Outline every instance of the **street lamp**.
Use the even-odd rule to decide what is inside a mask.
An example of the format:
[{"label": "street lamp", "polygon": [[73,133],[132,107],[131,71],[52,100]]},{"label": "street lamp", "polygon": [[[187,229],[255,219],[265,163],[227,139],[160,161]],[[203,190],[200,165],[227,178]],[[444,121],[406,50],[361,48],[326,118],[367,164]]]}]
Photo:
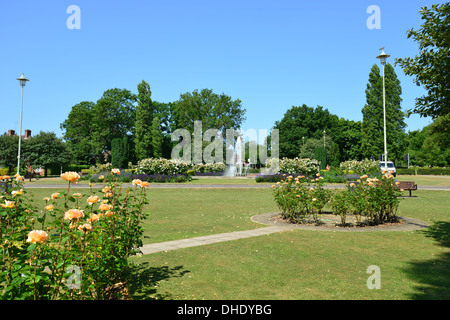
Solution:
[{"label": "street lamp", "polygon": [[21,88],[21,101],[20,120],[19,139],[18,151],[18,155],[17,160],[18,158],[17,167],[17,174],[20,174],[20,161],[21,147],[21,143],[22,123],[23,103],[23,89],[29,79],[25,78],[24,74],[22,73],[21,77],[16,79],[19,80]]},{"label": "street lamp", "polygon": [[380,59],[381,63],[383,67],[383,106],[384,126],[384,154],[385,166],[385,170],[387,170],[387,147],[386,126],[386,117],[385,96],[385,71],[384,71],[387,58],[391,55],[387,55],[384,51],[384,46],[382,49],[381,47],[382,53],[376,58]]}]

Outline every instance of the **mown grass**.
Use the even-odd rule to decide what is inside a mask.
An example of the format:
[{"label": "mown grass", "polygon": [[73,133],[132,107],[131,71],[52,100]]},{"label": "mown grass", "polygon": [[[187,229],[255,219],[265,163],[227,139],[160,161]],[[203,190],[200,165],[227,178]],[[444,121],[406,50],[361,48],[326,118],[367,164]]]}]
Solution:
[{"label": "mown grass", "polygon": [[[347,233],[299,230],[209,245],[152,254],[133,259],[141,268],[142,272],[153,270],[153,274],[160,274],[163,269],[170,275],[148,282],[144,278],[134,292],[135,298],[198,299],[356,299],[450,299],[450,240],[449,192],[445,191],[417,191],[418,198],[408,198],[402,200],[399,214],[424,220],[431,224],[430,228],[420,231],[405,232]],[[366,282],[368,277],[367,268],[375,264],[381,269],[381,290],[368,290]],[[246,199],[236,192],[236,196],[244,203]],[[261,189],[269,198],[270,191]]]},{"label": "mown grass", "polygon": [[[450,193],[446,191],[433,191],[417,190],[417,198],[402,198],[398,215],[422,219],[432,226],[426,230],[408,232],[348,233],[299,230],[153,254],[132,258],[139,268],[132,286],[132,293],[135,299],[280,299],[285,300],[296,299],[450,299]],[[153,243],[196,236],[258,228],[263,226],[250,221],[250,217],[260,213],[277,211],[270,189],[243,189],[149,189],[149,202],[144,211],[152,213],[145,222],[145,243]],[[368,290],[366,283],[368,277],[367,268],[376,264],[381,270],[381,290]],[[33,194],[38,201],[58,190],[52,189],[28,189],[29,194]]]}]

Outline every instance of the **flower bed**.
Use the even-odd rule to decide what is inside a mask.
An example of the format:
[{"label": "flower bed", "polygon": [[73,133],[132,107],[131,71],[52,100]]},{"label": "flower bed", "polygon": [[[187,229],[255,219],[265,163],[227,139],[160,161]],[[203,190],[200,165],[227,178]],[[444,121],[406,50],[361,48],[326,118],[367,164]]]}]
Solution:
[{"label": "flower bed", "polygon": [[273,188],[273,195],[277,205],[281,209],[283,218],[296,223],[302,223],[308,220],[312,216],[315,221],[319,222],[320,216],[325,206],[328,206],[333,214],[340,216],[342,225],[346,225],[346,217],[350,214],[354,215],[360,225],[369,224],[380,224],[399,220],[396,215],[401,191],[398,187],[399,182],[394,182],[392,174],[387,173],[383,175],[381,179],[375,178],[369,178],[366,174],[354,183],[350,183],[344,191],[334,191],[324,188],[324,180],[318,172],[316,179],[311,179],[304,176],[293,176],[284,175],[285,179],[272,186]]},{"label": "flower bed", "polygon": [[287,158],[279,159],[271,159],[266,160],[266,168],[270,169],[274,166],[277,161],[279,169],[278,172],[279,174],[281,172],[289,174],[294,174],[313,175],[319,173],[320,167],[320,162],[314,159],[307,159],[309,158],[303,159],[297,158],[291,159]]},{"label": "flower bed", "polygon": [[[141,240],[143,232],[141,223],[145,216],[142,212],[143,205],[147,203],[145,187],[149,184],[138,180],[133,181],[133,188],[124,188],[114,179],[99,192],[90,188],[88,195],[71,191],[71,185],[77,182],[80,177],[76,172],[68,172],[60,176],[69,183],[66,190],[45,197],[42,202],[35,205],[28,200],[22,185],[23,177],[17,176],[13,184],[13,188],[2,194],[3,199],[0,209],[0,258],[2,262],[0,272],[0,299],[10,300],[17,299],[23,300],[88,299],[100,300],[107,299],[127,299],[127,276],[131,269],[128,258],[140,252],[138,248],[142,246]],[[110,172],[116,178],[120,176],[120,170],[114,169]]]}]

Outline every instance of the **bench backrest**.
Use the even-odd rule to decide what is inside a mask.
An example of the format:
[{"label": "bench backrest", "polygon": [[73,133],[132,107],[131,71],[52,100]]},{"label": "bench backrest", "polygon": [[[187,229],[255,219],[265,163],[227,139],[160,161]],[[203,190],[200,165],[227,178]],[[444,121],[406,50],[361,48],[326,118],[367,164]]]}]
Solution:
[{"label": "bench backrest", "polygon": [[407,189],[414,188],[412,189],[416,188],[415,182],[413,181],[400,181],[399,187],[403,189]]}]

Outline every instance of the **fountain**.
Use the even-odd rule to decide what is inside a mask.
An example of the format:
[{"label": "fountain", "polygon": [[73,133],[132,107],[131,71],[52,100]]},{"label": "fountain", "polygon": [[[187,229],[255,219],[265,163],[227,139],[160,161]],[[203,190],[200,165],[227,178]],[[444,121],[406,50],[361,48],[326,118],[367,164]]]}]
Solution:
[{"label": "fountain", "polygon": [[231,157],[231,163],[228,164],[228,167],[224,173],[224,176],[230,177],[235,176],[242,176],[243,172],[242,151],[242,141],[240,137],[238,137],[236,144],[234,148],[231,146],[229,147],[231,151],[232,156]]}]

